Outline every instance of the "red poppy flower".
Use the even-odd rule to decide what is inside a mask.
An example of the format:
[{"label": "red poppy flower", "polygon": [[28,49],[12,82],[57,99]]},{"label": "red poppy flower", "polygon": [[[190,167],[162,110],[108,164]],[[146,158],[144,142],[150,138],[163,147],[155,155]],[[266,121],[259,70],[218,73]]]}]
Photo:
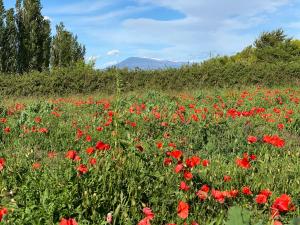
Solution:
[{"label": "red poppy flower", "polygon": [[252,195],[252,193],[249,187],[245,186],[247,187],[243,187],[242,189],[242,193],[246,195]]},{"label": "red poppy flower", "polygon": [[163,143],[162,142],[158,142],[156,145],[158,149],[162,149],[163,147]]},{"label": "red poppy flower", "polygon": [[7,119],[5,118],[0,118],[0,123],[4,123],[3,124],[7,122]]},{"label": "red poppy flower", "polygon": [[86,141],[89,142],[93,141],[92,140],[91,136],[89,135],[86,136]]},{"label": "red poppy flower", "polygon": [[102,141],[98,141],[96,144],[96,149],[99,150],[109,150],[110,149],[110,145],[108,144],[103,143]]},{"label": "red poppy flower", "polygon": [[60,223],[59,225],[78,225],[78,224],[75,219],[71,218],[67,219],[63,218]]},{"label": "red poppy flower", "polygon": [[244,157],[242,159],[238,158],[236,160],[236,164],[240,167],[245,169],[249,169],[251,166],[249,160],[248,154],[246,153],[244,153]]},{"label": "red poppy flower", "polygon": [[210,190],[210,187],[209,186],[205,184],[205,185],[202,186],[200,190],[206,192],[207,194]]},{"label": "red poppy flower", "polygon": [[93,154],[94,152],[94,147],[90,147],[86,149],[86,153],[89,155]]},{"label": "red poppy flower", "polygon": [[279,216],[279,214],[283,212],[287,212],[293,209],[294,207],[293,203],[292,205],[291,197],[285,194],[282,194],[280,197],[276,198],[274,202],[271,207],[272,212],[272,216],[273,218],[277,216]]},{"label": "red poppy flower", "polygon": [[182,201],[180,201],[178,205],[177,212],[177,213],[180,218],[185,219],[188,217],[189,209],[189,205],[186,203]]},{"label": "red poppy flower", "polygon": [[153,219],[155,215],[154,214],[150,208],[143,208],[143,212],[146,218],[150,219],[151,221]]},{"label": "red poppy flower", "polygon": [[36,162],[37,163],[33,163],[32,168],[35,169],[35,170],[40,168],[41,166],[41,164]]},{"label": "red poppy flower", "polygon": [[65,157],[72,160],[75,160],[76,155],[77,157],[77,152],[73,150],[69,150],[66,154],[66,156]]},{"label": "red poppy flower", "polygon": [[5,208],[2,208],[1,210],[0,208],[0,222],[2,221],[4,214],[5,216],[8,212],[9,211]]},{"label": "red poppy flower", "polygon": [[184,167],[182,163],[178,163],[175,168],[175,173],[179,173],[183,168]]},{"label": "red poppy flower", "polygon": [[89,161],[89,162],[91,165],[95,165],[97,163],[97,159],[95,158],[91,158]]},{"label": "red poppy flower", "polygon": [[220,203],[224,203],[225,199],[225,197],[224,193],[218,190],[212,189],[212,195],[216,201],[218,201]]},{"label": "red poppy flower", "polygon": [[178,150],[173,150],[170,154],[173,158],[178,159],[176,160],[180,159],[182,155],[182,151]]},{"label": "red poppy flower", "polygon": [[208,196],[208,193],[204,191],[200,190],[199,189],[196,193],[196,194],[199,198],[201,200],[206,200]]},{"label": "red poppy flower", "polygon": [[179,189],[184,191],[188,191],[190,188],[183,180],[180,184]]},{"label": "red poppy flower", "polygon": [[225,175],[223,179],[224,179],[224,182],[229,182],[231,179],[231,177],[227,175]]},{"label": "red poppy flower", "polygon": [[207,167],[209,164],[210,163],[209,160],[206,159],[202,161],[202,165],[205,167]]},{"label": "red poppy flower", "polygon": [[268,189],[263,189],[265,190],[261,190],[260,193],[261,194],[265,195],[266,197],[270,197],[272,194],[272,192]]},{"label": "red poppy flower", "polygon": [[247,140],[249,144],[256,143],[257,141],[257,137],[253,136],[249,136],[247,139]]},{"label": "red poppy flower", "polygon": [[150,222],[150,221],[147,217],[145,218],[140,221],[139,221],[138,225],[151,225]]},{"label": "red poppy flower", "polygon": [[263,194],[258,194],[255,199],[256,203],[261,204],[265,204],[267,201],[267,196]]},{"label": "red poppy flower", "polygon": [[82,164],[81,164],[77,167],[77,171],[81,174],[86,174],[88,171],[88,169],[86,165]]},{"label": "red poppy flower", "polygon": [[4,168],[5,164],[5,159],[4,158],[0,158],[0,170],[1,172]]},{"label": "red poppy flower", "polygon": [[184,178],[187,180],[191,180],[193,178],[193,174],[191,172],[187,171],[185,171],[184,174]]},{"label": "red poppy flower", "polygon": [[284,124],[279,124],[278,123],[277,128],[280,130],[284,129]]},{"label": "red poppy flower", "polygon": [[198,156],[194,156],[188,159],[186,159],[186,165],[191,168],[192,168],[200,164],[201,160]]},{"label": "red poppy flower", "polygon": [[167,166],[171,165],[172,163],[172,159],[168,158],[165,158],[164,161],[164,165]]},{"label": "red poppy flower", "polygon": [[10,133],[11,130],[10,127],[6,127],[3,129],[5,133]]},{"label": "red poppy flower", "polygon": [[41,123],[42,120],[41,117],[35,117],[34,119],[35,123]]}]

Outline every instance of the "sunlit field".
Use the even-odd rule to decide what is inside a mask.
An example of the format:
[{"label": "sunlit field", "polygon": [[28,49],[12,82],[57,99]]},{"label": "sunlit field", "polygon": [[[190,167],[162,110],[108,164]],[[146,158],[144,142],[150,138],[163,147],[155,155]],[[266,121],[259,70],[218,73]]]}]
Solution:
[{"label": "sunlit field", "polygon": [[228,89],[197,91],[190,94],[184,93],[168,94],[160,92],[150,91],[140,94],[129,94],[103,98],[96,96],[79,96],[41,100],[33,99],[25,99],[20,101],[6,100],[0,108],[0,221],[4,224],[31,224],[90,225],[94,224],[163,225],[204,225],[297,224],[292,222],[300,213],[300,88],[270,89],[254,87],[246,90],[238,90]]}]

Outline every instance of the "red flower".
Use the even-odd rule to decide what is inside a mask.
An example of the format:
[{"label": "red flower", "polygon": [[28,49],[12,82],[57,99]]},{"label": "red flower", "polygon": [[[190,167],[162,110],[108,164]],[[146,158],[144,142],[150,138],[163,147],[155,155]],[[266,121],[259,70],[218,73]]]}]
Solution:
[{"label": "red flower", "polygon": [[150,224],[150,220],[151,220],[154,218],[154,214],[151,210],[150,208],[145,208],[144,207],[143,212],[145,216],[145,218],[141,220],[138,224],[139,225],[152,225]]},{"label": "red flower", "polygon": [[65,157],[72,160],[75,160],[76,156],[77,156],[77,152],[73,150],[69,150],[66,154],[66,156]]},{"label": "red flower", "polygon": [[180,218],[185,219],[188,217],[189,209],[189,205],[186,203],[182,201],[180,201],[178,205],[177,212],[177,213]]},{"label": "red flower", "polygon": [[272,216],[273,218],[277,216],[279,216],[279,214],[283,212],[287,212],[294,209],[295,208],[293,204],[292,205],[291,197],[285,194],[282,194],[280,197],[276,198],[274,202],[271,207],[272,212]]},{"label": "red flower", "polygon": [[257,141],[257,137],[253,136],[249,136],[247,139],[247,140],[249,144],[256,143]]},{"label": "red flower", "polygon": [[92,140],[91,136],[89,135],[86,136],[86,141],[89,142],[93,141]]},{"label": "red flower", "polygon": [[34,121],[36,122],[34,123],[41,123],[42,120],[41,117],[35,117]]},{"label": "red flower", "polygon": [[278,136],[276,135],[272,136],[266,135],[263,137],[263,140],[264,142],[272,145],[276,147],[280,148],[284,147],[285,143],[285,141]]},{"label": "red flower", "polygon": [[10,127],[7,127],[3,129],[5,133],[10,133],[11,130]]},{"label": "red flower", "polygon": [[53,152],[48,152],[48,158],[55,158],[57,154],[58,153],[51,151]]},{"label": "red flower", "polygon": [[248,154],[246,153],[244,153],[244,155],[242,159],[238,158],[236,160],[236,164],[240,167],[245,169],[249,169],[251,166],[249,160]]},{"label": "red flower", "polygon": [[94,147],[90,147],[86,149],[86,153],[89,155],[93,154],[94,152]]},{"label": "red flower", "polygon": [[196,194],[199,198],[200,200],[204,200],[207,199],[208,195],[208,193],[204,191],[200,190],[198,190]]},{"label": "red flower", "polygon": [[86,165],[82,164],[81,164],[77,167],[77,171],[81,174],[86,174],[88,171],[88,169]]},{"label": "red flower", "polygon": [[146,218],[149,218],[147,219],[152,220],[154,218],[154,214],[150,208],[143,208],[143,212]]},{"label": "red flower", "polygon": [[229,182],[231,179],[231,177],[227,175],[225,175],[223,179],[224,179],[224,182]]},{"label": "red flower", "polygon": [[280,131],[281,130],[284,128],[284,124],[278,124],[277,127]]},{"label": "red flower", "polygon": [[266,196],[266,197],[270,197],[272,194],[272,192],[268,189],[263,189],[265,190],[261,190],[260,194],[262,194]]},{"label": "red flower", "polygon": [[0,222],[2,221],[4,214],[5,216],[8,212],[9,211],[5,208],[2,208],[1,210],[0,208]]},{"label": "red flower", "polygon": [[48,133],[48,129],[46,128],[40,128],[38,132],[41,133]]},{"label": "red flower", "polygon": [[267,201],[267,196],[263,194],[258,194],[255,199],[256,203],[261,204],[265,204]]},{"label": "red flower", "polygon": [[96,158],[91,158],[89,161],[89,162],[91,165],[95,165],[97,162]]},{"label": "red flower", "polygon": [[182,151],[178,150],[175,150],[171,152],[170,155],[171,156],[178,160],[179,159],[180,159],[182,155]]},{"label": "red flower", "polygon": [[65,219],[63,218],[60,223],[59,225],[78,225],[78,224],[75,219],[69,218],[70,219]]},{"label": "red flower", "polygon": [[200,164],[201,159],[199,157],[195,156],[192,157],[188,159],[186,159],[186,165],[191,168],[192,168]]},{"label": "red flower", "polygon": [[243,187],[242,189],[242,193],[246,195],[252,195],[252,193],[249,187],[245,186],[247,187]]},{"label": "red flower", "polygon": [[205,184],[205,185],[202,186],[200,190],[206,192],[207,194],[210,190],[210,187],[209,186]]},{"label": "red flower", "polygon": [[225,196],[223,192],[216,190],[212,189],[212,195],[216,201],[221,202],[219,203],[224,203],[225,199]]},{"label": "red flower", "polygon": [[1,172],[4,168],[5,164],[5,159],[4,158],[0,158],[0,170]]},{"label": "red flower", "polygon": [[35,170],[40,168],[41,166],[41,164],[36,162],[37,163],[33,163],[32,168]]},{"label": "red flower", "polygon": [[162,149],[163,147],[163,143],[162,142],[158,142],[156,145],[158,149]]},{"label": "red flower", "polygon": [[179,173],[183,168],[184,167],[182,163],[178,163],[175,168],[175,173]]},{"label": "red flower", "polygon": [[150,221],[147,217],[143,219],[137,224],[140,225],[151,225],[150,222]]},{"label": "red flower", "polygon": [[193,178],[193,174],[191,172],[187,171],[185,171],[184,174],[184,178],[187,180],[191,180]]},{"label": "red flower", "polygon": [[209,164],[210,163],[209,160],[206,159],[202,161],[202,165],[205,167],[207,167]]},{"label": "red flower", "polygon": [[164,161],[164,165],[167,166],[171,165],[172,163],[172,159],[168,158],[165,158]]},{"label": "red flower", "polygon": [[108,144],[103,143],[102,141],[98,141],[96,144],[96,149],[99,150],[109,150],[110,149],[110,145]]},{"label": "red flower", "polygon": [[180,184],[180,185],[179,189],[184,191],[188,191],[190,188],[183,180]]}]

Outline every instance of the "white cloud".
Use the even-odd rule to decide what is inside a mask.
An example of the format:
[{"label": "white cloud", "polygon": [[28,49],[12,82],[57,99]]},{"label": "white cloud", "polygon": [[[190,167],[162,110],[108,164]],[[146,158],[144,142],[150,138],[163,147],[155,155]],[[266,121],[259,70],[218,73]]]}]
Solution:
[{"label": "white cloud", "polygon": [[106,54],[109,56],[115,56],[120,54],[120,51],[116,49],[115,49],[108,51]]},{"label": "white cloud", "polygon": [[52,22],[52,18],[48,16],[44,16],[45,21],[46,20],[50,20],[48,21]]}]

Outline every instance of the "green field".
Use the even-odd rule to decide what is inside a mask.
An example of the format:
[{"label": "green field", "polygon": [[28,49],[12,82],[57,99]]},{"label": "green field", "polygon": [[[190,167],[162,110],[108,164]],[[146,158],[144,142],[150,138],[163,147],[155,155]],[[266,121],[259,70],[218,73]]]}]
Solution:
[{"label": "green field", "polygon": [[77,96],[53,99],[40,99],[4,100],[0,110],[0,220],[4,224],[24,225],[29,224],[78,224],[82,225],[95,224],[147,224],[230,225],[271,224],[275,221],[288,224],[300,214],[300,88],[270,89],[251,87],[246,90],[220,89],[171,94],[153,91],[102,98],[98,96]]}]

